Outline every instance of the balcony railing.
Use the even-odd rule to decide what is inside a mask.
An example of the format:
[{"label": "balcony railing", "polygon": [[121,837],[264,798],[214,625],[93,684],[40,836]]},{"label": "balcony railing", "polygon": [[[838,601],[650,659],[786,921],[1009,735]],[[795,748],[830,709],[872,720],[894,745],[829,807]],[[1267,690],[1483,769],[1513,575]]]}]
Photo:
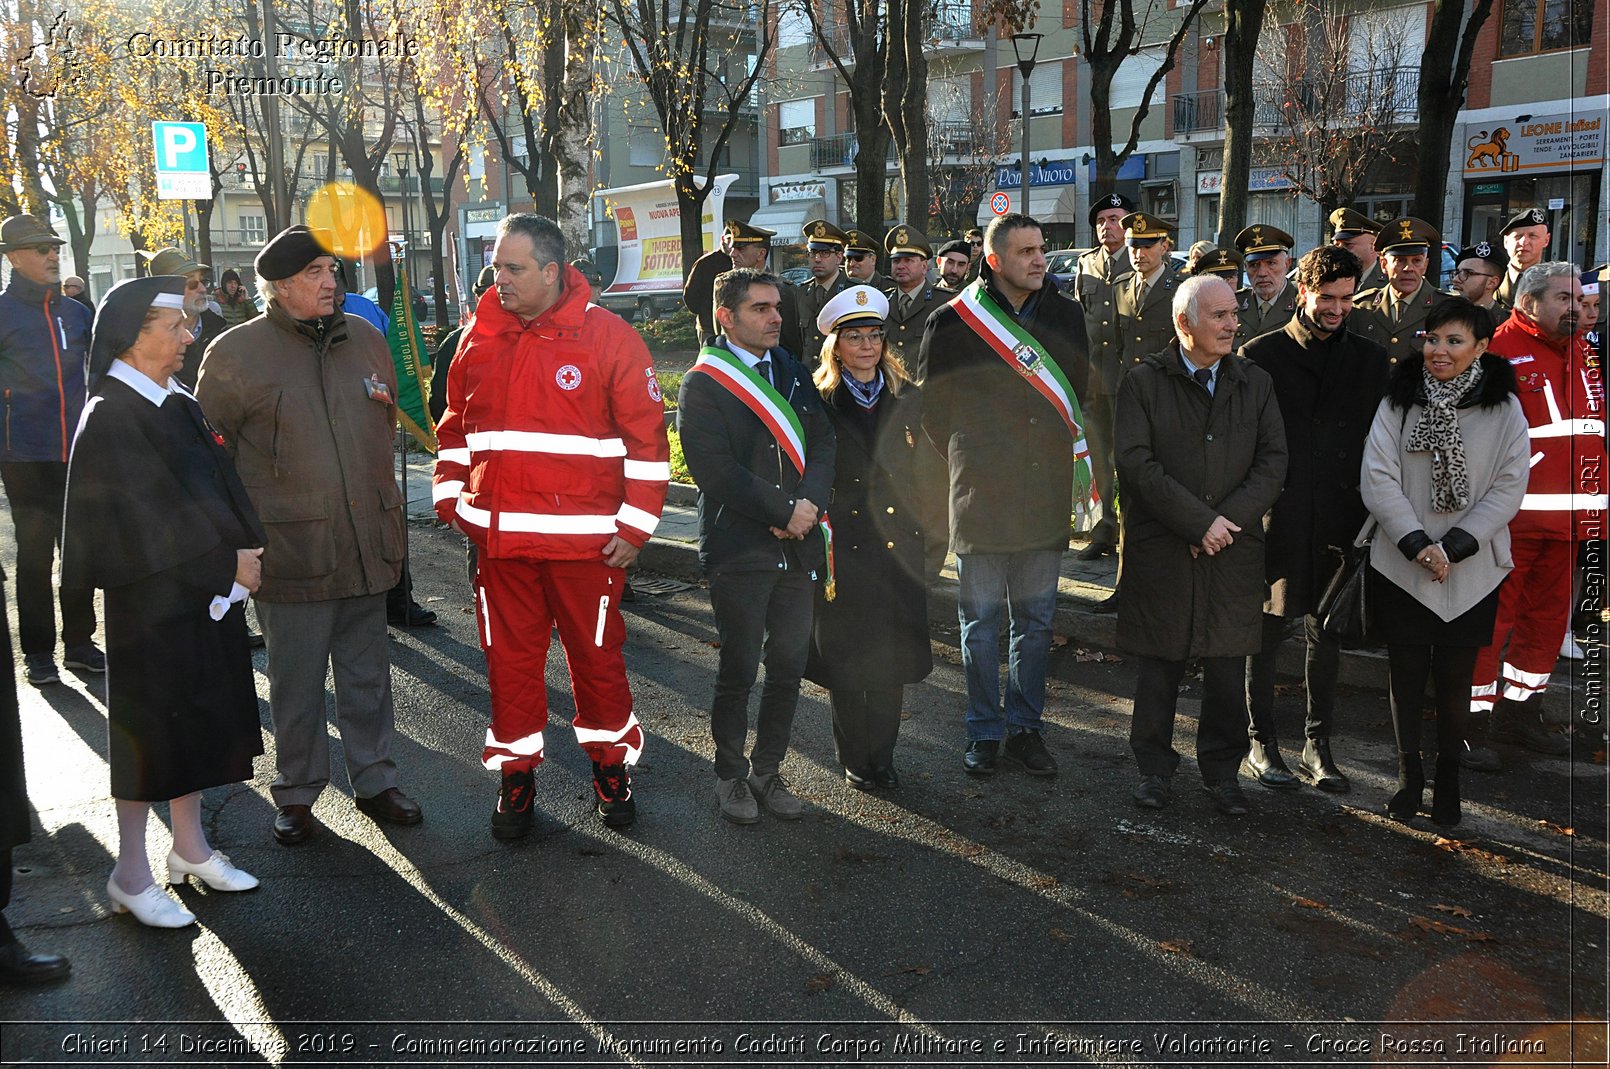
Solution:
[{"label": "balcony railing", "polygon": [[[811,142],[811,169],[818,170],[853,166],[858,144],[857,134],[846,133],[824,138],[814,138]],[[894,148],[891,140],[886,159],[894,159]]]},{"label": "balcony railing", "polygon": [[[1261,127],[1287,127],[1290,107],[1303,108],[1316,122],[1322,120],[1327,109],[1338,124],[1365,117],[1408,123],[1417,119],[1419,68],[1405,66],[1353,72],[1344,78],[1339,86],[1327,87],[1339,97],[1332,105],[1322,95],[1327,88],[1307,79],[1294,85],[1263,84],[1255,88],[1254,123]],[[1224,124],[1224,90],[1213,90],[1172,96],[1173,129],[1176,136],[1221,130]]]}]

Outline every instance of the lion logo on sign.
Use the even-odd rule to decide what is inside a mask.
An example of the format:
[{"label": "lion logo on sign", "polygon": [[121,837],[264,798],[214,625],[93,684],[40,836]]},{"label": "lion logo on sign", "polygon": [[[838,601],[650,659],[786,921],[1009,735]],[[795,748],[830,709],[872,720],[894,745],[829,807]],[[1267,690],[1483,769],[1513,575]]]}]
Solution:
[{"label": "lion logo on sign", "polygon": [[1491,133],[1490,138],[1487,132],[1483,131],[1467,140],[1467,148],[1470,152],[1465,165],[1467,169],[1488,166],[1502,167],[1503,158],[1507,151],[1507,142],[1511,134],[1506,127],[1497,127]]}]

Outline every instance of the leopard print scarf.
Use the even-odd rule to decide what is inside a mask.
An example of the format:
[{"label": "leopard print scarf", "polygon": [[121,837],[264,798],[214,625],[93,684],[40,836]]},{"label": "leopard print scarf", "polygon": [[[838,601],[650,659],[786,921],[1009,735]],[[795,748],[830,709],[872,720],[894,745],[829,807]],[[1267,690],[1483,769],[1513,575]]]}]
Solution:
[{"label": "leopard print scarf", "polygon": [[1422,380],[1426,401],[1422,414],[1406,444],[1409,452],[1432,452],[1433,511],[1440,513],[1453,513],[1467,509],[1472,502],[1462,436],[1456,406],[1481,380],[1482,370],[1479,359],[1458,376],[1445,382],[1435,379],[1427,369],[1422,369]]}]

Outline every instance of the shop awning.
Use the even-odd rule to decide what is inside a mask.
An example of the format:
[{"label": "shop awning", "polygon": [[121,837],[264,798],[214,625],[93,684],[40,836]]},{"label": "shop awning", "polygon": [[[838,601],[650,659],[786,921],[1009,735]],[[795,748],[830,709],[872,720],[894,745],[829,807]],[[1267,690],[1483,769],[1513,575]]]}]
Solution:
[{"label": "shop awning", "polygon": [[[1076,210],[1076,188],[1073,184],[1034,188],[1030,190],[1028,214],[1043,223],[1078,223],[1082,221]],[[991,207],[992,193],[981,200],[977,215],[977,221],[980,226],[987,225],[996,214]],[[1020,190],[1003,190],[1011,202],[1007,212],[1017,212],[1022,211]]]},{"label": "shop awning", "polygon": [[772,245],[803,244],[803,224],[811,219],[827,217],[823,198],[780,201],[761,207],[747,220],[751,225],[775,231]]}]

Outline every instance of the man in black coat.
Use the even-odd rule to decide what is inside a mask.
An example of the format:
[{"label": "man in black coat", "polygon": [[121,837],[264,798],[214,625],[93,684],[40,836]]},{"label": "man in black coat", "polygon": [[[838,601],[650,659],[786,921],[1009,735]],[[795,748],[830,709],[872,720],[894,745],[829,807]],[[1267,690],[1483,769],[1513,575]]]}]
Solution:
[{"label": "man in black coat", "polygon": [[1359,489],[1364,444],[1391,372],[1387,350],[1350,332],[1346,325],[1362,265],[1349,251],[1334,245],[1315,248],[1299,261],[1296,277],[1298,311],[1283,327],[1247,342],[1239,352],[1271,376],[1284,423],[1289,459],[1284,489],[1269,515],[1265,536],[1266,591],[1261,651],[1248,659],[1246,697],[1251,742],[1241,770],[1267,787],[1282,789],[1298,785],[1278,750],[1274,705],[1276,659],[1289,619],[1302,619],[1306,640],[1305,683],[1307,706],[1305,738],[1297,773],[1322,790],[1345,793],[1351,785],[1332,760],[1330,745],[1340,648],[1320,630],[1315,612],[1322,593],[1367,517]]},{"label": "man in black coat", "polygon": [[[1061,557],[1069,541],[1076,446],[1064,414],[1040,389],[1084,390],[1089,369],[1084,318],[1078,304],[1046,285],[1045,243],[1039,222],[1015,212],[993,220],[985,237],[986,252],[978,280],[929,318],[917,360],[917,378],[924,383],[924,431],[948,460],[950,493],[950,549],[957,554],[964,669],[968,686],[966,772],[990,775],[1002,750],[1034,775],[1055,775],[1056,764],[1042,741],[1046,665]],[[1010,610],[1011,669],[1003,713],[998,682],[1000,610],[1004,595]]]},{"label": "man in black coat", "polygon": [[1126,502],[1121,518],[1126,570],[1118,623],[1118,642],[1136,661],[1137,679],[1130,742],[1142,778],[1132,797],[1141,808],[1165,808],[1179,757],[1172,744],[1179,685],[1192,658],[1202,661],[1203,694],[1195,746],[1202,783],[1221,813],[1245,815],[1248,806],[1235,777],[1246,750],[1243,687],[1246,657],[1258,650],[1264,577],[1262,520],[1279,495],[1286,471],[1285,435],[1270,375],[1233,353],[1237,318],[1237,298],[1226,280],[1200,275],[1180,284],[1173,303],[1178,342],[1148,357],[1126,374],[1117,401],[1117,468]]},{"label": "man in black coat", "polygon": [[211,342],[229,327],[223,317],[209,308],[211,267],[187,257],[177,247],[167,247],[150,256],[149,271],[150,276],[182,276],[186,281],[184,300],[185,325],[193,340],[185,351],[183,366],[175,377],[189,390],[194,391],[202,358]]},{"label": "man in black coat", "polygon": [[[758,822],[761,806],[778,819],[799,820],[803,809],[780,775],[809,647],[815,584],[826,568],[825,542],[817,524],[832,492],[836,444],[832,428],[805,368],[777,343],[782,324],[780,282],[774,275],[737,268],[721,276],[714,290],[715,320],[723,333],[711,343],[722,355],[703,354],[683,383],[679,399],[678,428],[689,471],[700,490],[700,562],[707,575],[721,647],[711,718],[718,801],[723,818],[742,825]],[[752,753],[745,757],[749,697],[763,654],[766,668]]]}]

